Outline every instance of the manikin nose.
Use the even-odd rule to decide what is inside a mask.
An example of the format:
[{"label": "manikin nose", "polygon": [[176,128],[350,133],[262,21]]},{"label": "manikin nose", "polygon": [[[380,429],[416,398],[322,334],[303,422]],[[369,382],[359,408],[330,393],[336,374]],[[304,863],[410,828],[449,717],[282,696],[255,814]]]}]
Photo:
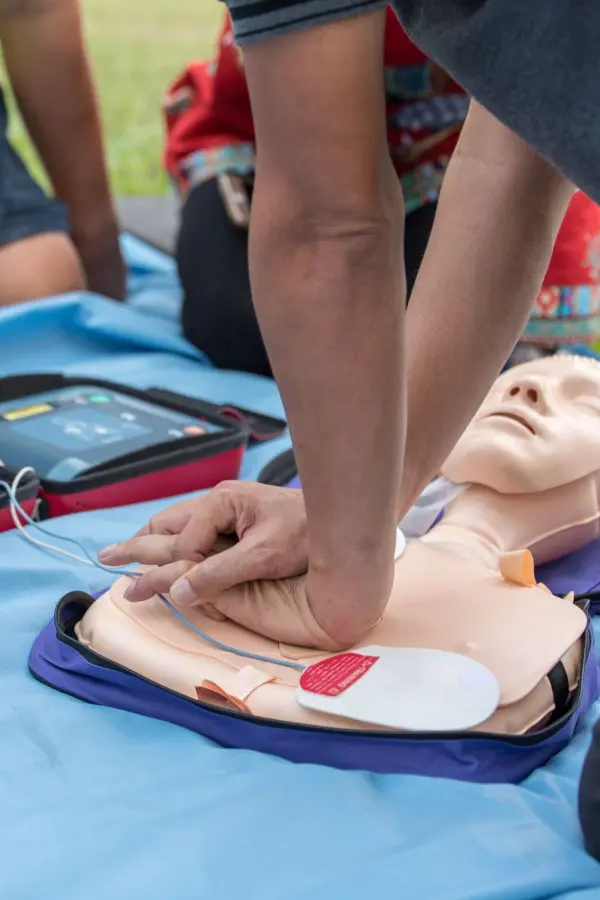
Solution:
[{"label": "manikin nose", "polygon": [[525,404],[542,412],[547,411],[547,403],[544,389],[540,381],[531,379],[522,379],[510,387],[509,386],[504,399],[511,399]]}]

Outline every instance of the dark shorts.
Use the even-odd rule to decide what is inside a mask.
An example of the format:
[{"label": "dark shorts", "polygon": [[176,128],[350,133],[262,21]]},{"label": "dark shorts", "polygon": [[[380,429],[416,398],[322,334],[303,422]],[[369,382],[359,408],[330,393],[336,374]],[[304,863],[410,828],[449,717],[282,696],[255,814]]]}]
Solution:
[{"label": "dark shorts", "polygon": [[51,232],[68,232],[68,216],[65,206],[58,200],[48,197],[28,172],[24,164],[8,140],[7,133],[8,116],[4,97],[0,88],[0,247],[28,237]]}]

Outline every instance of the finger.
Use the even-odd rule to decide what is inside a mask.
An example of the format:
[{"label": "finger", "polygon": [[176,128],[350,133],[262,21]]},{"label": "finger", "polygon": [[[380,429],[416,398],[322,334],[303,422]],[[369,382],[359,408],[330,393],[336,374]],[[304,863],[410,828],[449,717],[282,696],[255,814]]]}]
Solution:
[{"label": "finger", "polygon": [[243,583],[270,577],[270,559],[266,557],[262,549],[264,545],[249,537],[243,539],[231,548],[210,556],[194,566],[178,581],[171,587],[171,597],[178,606],[190,606],[216,598],[223,592]]},{"label": "finger", "polygon": [[185,561],[178,561],[154,568],[133,579],[124,594],[125,598],[133,602],[146,600],[158,593],[169,593],[173,584],[188,572],[193,564]]},{"label": "finger", "polygon": [[192,515],[196,497],[189,500],[180,502],[167,507],[156,514],[135,533],[134,537],[141,537],[150,534],[162,534],[173,535],[179,533]]},{"label": "finger", "polygon": [[220,536],[235,533],[237,522],[237,514],[235,502],[228,491],[216,489],[198,499],[194,512],[176,539],[175,552],[176,559],[183,559],[201,561],[212,552]]},{"label": "finger", "polygon": [[147,526],[149,533],[154,534],[172,535],[179,534],[185,526],[193,514],[196,503],[202,498],[198,497],[193,498],[168,506],[152,516]]},{"label": "finger", "polygon": [[121,543],[103,548],[98,554],[98,558],[104,565],[119,566],[135,563],[150,565],[163,566],[174,561],[175,536],[149,534],[142,537],[135,537]]},{"label": "finger", "polygon": [[[180,578],[193,565],[182,561],[153,569],[149,572],[133,579],[124,593],[124,598],[131,602],[138,602],[149,599],[156,594],[168,594],[174,581]],[[211,618],[217,621],[226,621],[226,616],[221,613],[210,603],[202,604],[203,612]]]}]

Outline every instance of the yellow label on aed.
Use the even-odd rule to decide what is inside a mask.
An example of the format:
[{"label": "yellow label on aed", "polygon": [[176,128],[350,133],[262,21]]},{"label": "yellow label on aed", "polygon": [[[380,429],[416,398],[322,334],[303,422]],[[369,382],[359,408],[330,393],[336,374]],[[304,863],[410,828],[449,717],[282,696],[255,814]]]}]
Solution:
[{"label": "yellow label on aed", "polygon": [[16,410],[13,410],[3,414],[3,418],[8,421],[12,421],[44,413],[51,411],[53,407],[49,404],[40,404]]}]

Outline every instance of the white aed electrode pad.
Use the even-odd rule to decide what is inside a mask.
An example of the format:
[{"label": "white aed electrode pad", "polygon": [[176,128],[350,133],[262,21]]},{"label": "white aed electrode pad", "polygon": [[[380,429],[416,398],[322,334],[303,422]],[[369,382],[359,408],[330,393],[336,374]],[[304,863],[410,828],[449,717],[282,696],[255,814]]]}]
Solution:
[{"label": "white aed electrode pad", "polygon": [[297,692],[297,700],[300,705],[313,710],[375,725],[405,731],[442,732],[464,731],[481,724],[495,712],[500,700],[500,687],[495,675],[480,663],[468,657],[446,651],[412,648],[370,646],[355,652],[342,653],[311,665],[302,674]]}]

